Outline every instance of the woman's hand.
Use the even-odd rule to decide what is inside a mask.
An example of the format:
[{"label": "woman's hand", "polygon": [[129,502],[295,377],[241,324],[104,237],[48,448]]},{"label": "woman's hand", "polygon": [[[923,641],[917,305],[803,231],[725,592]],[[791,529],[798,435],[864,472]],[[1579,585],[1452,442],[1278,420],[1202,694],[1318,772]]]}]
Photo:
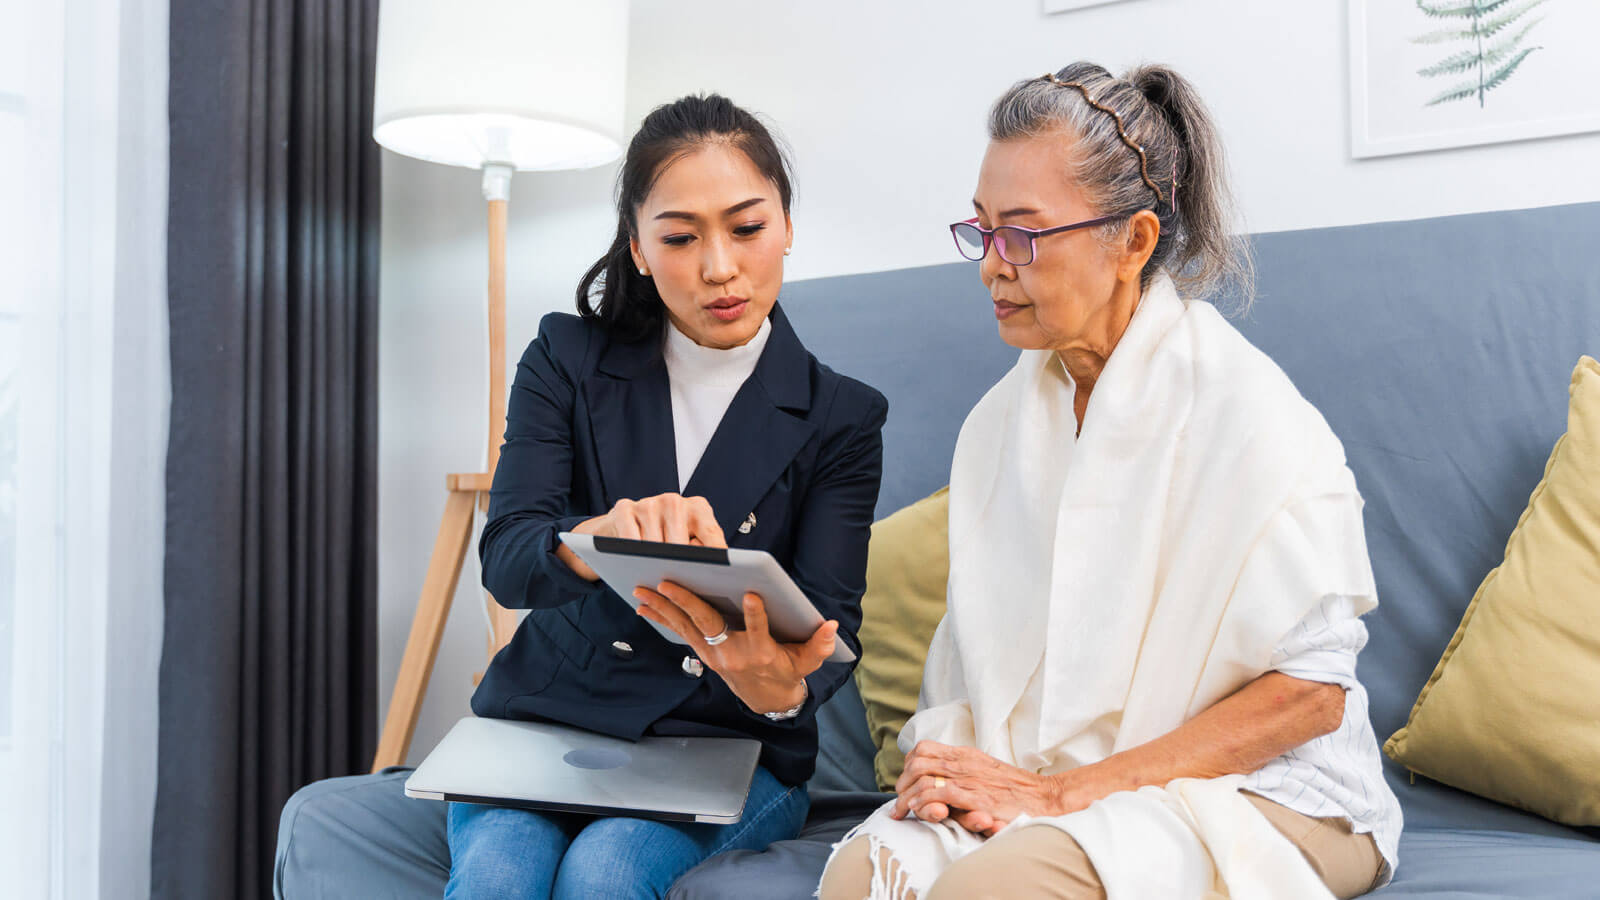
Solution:
[{"label": "woman's hand", "polygon": [[[573,528],[572,532],[598,536],[725,548],[727,544],[723,532],[717,523],[709,502],[702,497],[686,497],[672,493],[636,500],[620,499],[609,512],[581,523]],[[564,544],[558,544],[556,554],[569,568],[588,581],[597,581],[600,577]]]},{"label": "woman's hand", "polygon": [[922,740],[907,757],[903,774],[895,786],[898,796],[892,816],[898,820],[913,812],[921,820],[935,822],[950,818],[971,832],[991,837],[1019,815],[1042,816],[1063,815],[1080,810],[1123,787],[1106,777],[1093,765],[1055,775],[1040,775],[1002,762],[974,748],[953,746]]},{"label": "woman's hand", "polygon": [[[723,615],[692,592],[670,582],[662,582],[655,591],[640,586],[633,593],[640,602],[638,614],[678,634],[688,642],[702,662],[717,672],[746,706],[757,713],[784,712],[801,704],[806,696],[805,677],[818,669],[834,651],[838,622],[832,619],[822,624],[804,643],[780,643],[771,636],[763,600],[753,592],[743,595],[744,630],[730,631]],[[726,633],[726,639],[713,645],[705,639]]]},{"label": "woman's hand", "polygon": [[1209,778],[1253,772],[1289,750],[1336,730],[1343,720],[1345,698],[1342,686],[1304,680],[1270,671],[1163,736],[1112,755],[1099,762],[1045,777],[1000,762],[974,749],[921,741],[907,758],[904,773],[897,784],[896,819],[914,812],[920,820],[935,821],[951,818],[970,831],[990,836],[1023,812],[1034,816],[1071,814],[1115,792],[1168,783],[1177,778]]}]

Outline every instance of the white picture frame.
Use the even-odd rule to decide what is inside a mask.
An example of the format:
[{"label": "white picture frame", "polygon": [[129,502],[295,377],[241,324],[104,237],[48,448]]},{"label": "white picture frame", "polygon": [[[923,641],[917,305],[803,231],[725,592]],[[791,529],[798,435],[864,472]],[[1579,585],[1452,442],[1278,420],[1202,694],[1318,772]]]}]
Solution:
[{"label": "white picture frame", "polygon": [[[1600,32],[1600,4],[1589,0],[1507,0],[1492,10],[1498,16],[1520,15],[1494,33],[1489,41],[1448,36],[1465,32],[1472,20],[1429,16],[1410,0],[1348,0],[1352,156],[1368,158],[1600,131],[1600,55],[1594,52],[1592,37]],[[1440,100],[1444,94],[1456,94],[1476,76],[1481,86],[1525,51],[1529,53],[1497,84],[1463,98]],[[1436,71],[1450,63],[1475,57],[1467,71]],[[1456,5],[1462,0],[1427,0],[1432,7]],[[1506,55],[1494,57],[1495,48],[1510,45]],[[1479,18],[1486,29],[1494,21]]]},{"label": "white picture frame", "polygon": [[1122,2],[1127,0],[1041,0],[1041,10],[1046,15],[1066,12],[1084,8]]}]

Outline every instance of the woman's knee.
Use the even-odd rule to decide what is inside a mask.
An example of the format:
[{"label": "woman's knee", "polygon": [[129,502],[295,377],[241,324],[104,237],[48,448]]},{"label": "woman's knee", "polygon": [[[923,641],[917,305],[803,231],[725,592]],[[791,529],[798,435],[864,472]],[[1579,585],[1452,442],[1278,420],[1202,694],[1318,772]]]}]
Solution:
[{"label": "woman's knee", "polygon": [[522,809],[483,807],[469,809],[452,807],[450,819],[451,872],[445,896],[449,900],[488,900],[548,895],[569,840],[559,825],[538,813]]},{"label": "woman's knee", "polygon": [[829,861],[823,873],[818,894],[819,900],[861,900],[869,896],[873,871],[872,866],[870,840],[865,837],[856,837],[838,849]]},{"label": "woman's knee", "polygon": [[665,895],[677,878],[701,861],[699,845],[672,825],[646,820],[619,817],[600,819],[585,827],[573,840],[562,860],[556,877],[552,895],[555,899],[600,897],[615,898],[657,898]]},{"label": "woman's knee", "polygon": [[1073,838],[1060,830],[1045,825],[1019,829],[991,840],[982,847],[955,862],[943,872],[921,900],[970,900],[974,898],[1006,898],[1024,896],[1065,900],[1104,900],[1106,893],[1098,875],[1087,855]]}]

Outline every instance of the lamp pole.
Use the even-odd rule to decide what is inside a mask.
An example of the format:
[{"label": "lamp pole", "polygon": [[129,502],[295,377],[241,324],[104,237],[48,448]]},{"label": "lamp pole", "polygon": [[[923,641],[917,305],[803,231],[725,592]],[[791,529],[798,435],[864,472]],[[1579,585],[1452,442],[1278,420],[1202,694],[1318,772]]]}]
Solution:
[{"label": "lamp pole", "polygon": [[[492,480],[495,473],[506,422],[507,389],[505,356],[506,280],[506,242],[510,185],[514,169],[504,162],[484,165],[482,187],[488,210],[488,277],[489,407],[487,463],[486,472]],[[486,491],[480,498],[481,509],[487,510],[489,498]]]}]

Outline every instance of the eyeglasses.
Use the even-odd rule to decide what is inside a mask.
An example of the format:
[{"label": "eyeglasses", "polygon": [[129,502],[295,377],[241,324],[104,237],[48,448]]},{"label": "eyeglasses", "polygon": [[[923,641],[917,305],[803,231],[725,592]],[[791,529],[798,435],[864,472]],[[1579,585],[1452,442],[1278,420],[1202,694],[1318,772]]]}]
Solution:
[{"label": "eyeglasses", "polygon": [[1127,214],[1100,217],[1072,224],[1045,229],[1034,229],[1017,226],[1000,226],[993,229],[985,229],[977,225],[977,217],[949,225],[959,253],[970,261],[981,261],[988,253],[991,243],[995,244],[1002,260],[1014,266],[1025,266],[1034,261],[1034,243],[1037,238],[1096,226],[1127,218]]}]

